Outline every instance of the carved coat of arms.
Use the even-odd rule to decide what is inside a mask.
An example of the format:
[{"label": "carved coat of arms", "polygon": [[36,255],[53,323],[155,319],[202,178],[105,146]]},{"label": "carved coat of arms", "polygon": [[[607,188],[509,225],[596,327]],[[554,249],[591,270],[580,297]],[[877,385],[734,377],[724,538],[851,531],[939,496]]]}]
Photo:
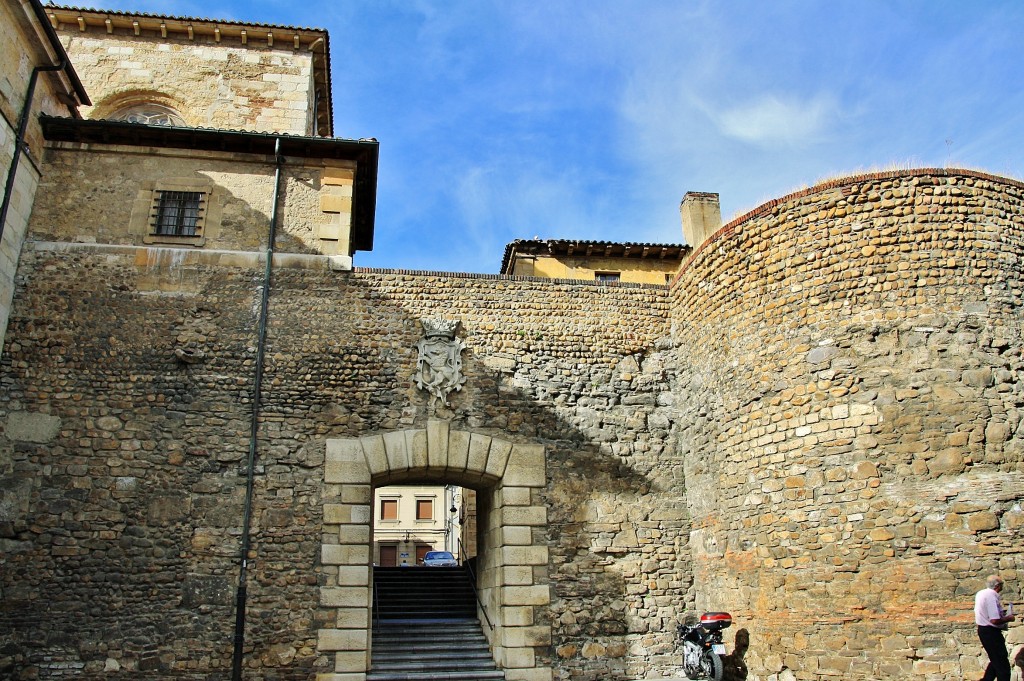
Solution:
[{"label": "carved coat of arms", "polygon": [[448,396],[450,392],[460,390],[467,379],[461,373],[461,353],[465,346],[462,340],[454,337],[459,321],[436,320],[420,320],[424,330],[424,337],[416,344],[419,352],[415,377],[417,387],[428,392],[446,406],[450,406]]}]

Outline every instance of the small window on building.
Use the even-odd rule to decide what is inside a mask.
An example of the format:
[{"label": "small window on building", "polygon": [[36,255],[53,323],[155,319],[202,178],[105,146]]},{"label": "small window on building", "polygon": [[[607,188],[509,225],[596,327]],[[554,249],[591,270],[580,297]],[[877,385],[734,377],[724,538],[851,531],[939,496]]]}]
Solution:
[{"label": "small window on building", "polygon": [[152,225],[152,234],[156,236],[187,237],[201,237],[202,218],[205,211],[206,198],[204,192],[159,190],[155,194],[154,209]]},{"label": "small window on building", "polygon": [[380,518],[383,520],[398,520],[398,499],[382,499],[380,503]]},{"label": "small window on building", "polygon": [[214,183],[198,177],[180,177],[141,182],[131,213],[131,231],[140,236],[143,243],[188,247],[203,247],[208,239],[215,238],[219,232],[223,201],[220,190]]},{"label": "small window on building", "polygon": [[429,499],[419,499],[416,503],[416,520],[433,520],[433,501]]},{"label": "small window on building", "polygon": [[600,282],[616,282],[620,281],[620,272],[595,272],[595,281]]}]

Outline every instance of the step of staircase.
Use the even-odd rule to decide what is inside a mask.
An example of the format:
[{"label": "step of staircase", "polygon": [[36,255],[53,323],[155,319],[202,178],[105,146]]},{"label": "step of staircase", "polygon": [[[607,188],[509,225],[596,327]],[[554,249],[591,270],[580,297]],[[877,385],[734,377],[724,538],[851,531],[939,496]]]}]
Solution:
[{"label": "step of staircase", "polygon": [[375,612],[372,640],[371,668],[366,677],[367,681],[504,681],[504,674],[494,663],[487,640],[476,617],[477,606],[468,571],[461,568],[378,568],[374,570]]}]

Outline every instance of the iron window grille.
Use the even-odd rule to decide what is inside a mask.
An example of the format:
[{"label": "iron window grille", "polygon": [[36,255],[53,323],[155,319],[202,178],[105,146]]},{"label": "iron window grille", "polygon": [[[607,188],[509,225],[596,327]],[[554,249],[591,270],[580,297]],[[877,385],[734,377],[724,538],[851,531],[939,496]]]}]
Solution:
[{"label": "iron window grille", "polygon": [[153,234],[161,236],[179,236],[190,237],[199,236],[202,215],[205,208],[205,194],[201,192],[159,190],[153,226]]}]

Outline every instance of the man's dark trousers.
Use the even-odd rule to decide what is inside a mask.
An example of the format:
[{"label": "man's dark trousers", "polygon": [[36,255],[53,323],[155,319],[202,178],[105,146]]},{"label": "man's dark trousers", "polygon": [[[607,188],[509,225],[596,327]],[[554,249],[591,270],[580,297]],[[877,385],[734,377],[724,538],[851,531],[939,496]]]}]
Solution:
[{"label": "man's dark trousers", "polygon": [[978,636],[989,658],[990,662],[983,676],[981,681],[1010,681],[1011,669],[1002,629],[991,626],[978,626]]}]

